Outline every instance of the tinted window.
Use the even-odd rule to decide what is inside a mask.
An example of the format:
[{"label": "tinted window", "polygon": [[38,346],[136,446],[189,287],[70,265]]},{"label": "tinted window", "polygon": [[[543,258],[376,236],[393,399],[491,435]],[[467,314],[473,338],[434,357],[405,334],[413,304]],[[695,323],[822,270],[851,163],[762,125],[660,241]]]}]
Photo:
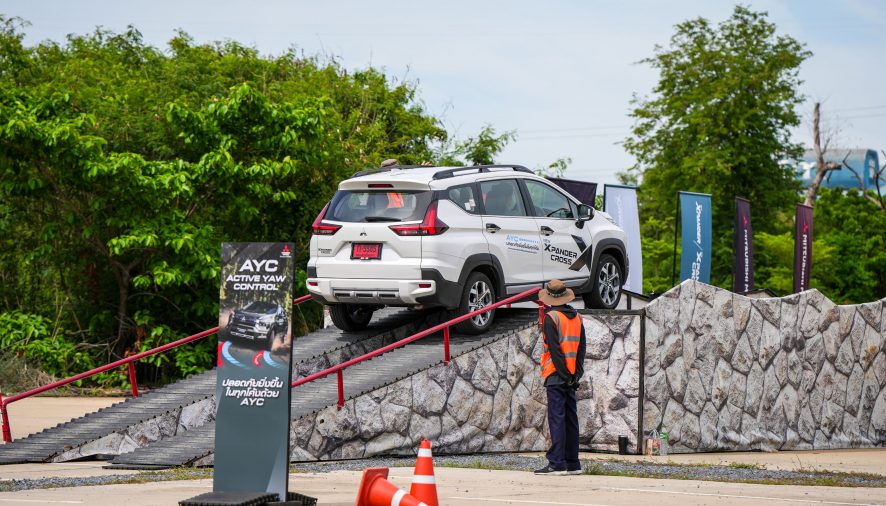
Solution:
[{"label": "tinted window", "polygon": [[476,214],[477,212],[477,203],[472,184],[450,188],[447,192],[448,199],[469,213]]},{"label": "tinted window", "polygon": [[528,180],[524,180],[527,188],[533,208],[533,215],[539,217],[562,218],[575,219],[575,207],[569,199],[560,192],[545,184],[536,181]]},{"label": "tinted window", "polygon": [[334,196],[324,219],[333,221],[354,222],[389,222],[421,220],[431,199],[431,192],[381,191],[372,191],[356,190],[350,191],[340,190]]},{"label": "tinted window", "polygon": [[480,190],[482,194],[485,210],[485,214],[489,215],[504,216],[526,216],[525,210],[517,182],[514,180],[499,180],[497,181],[488,181],[480,183]]}]

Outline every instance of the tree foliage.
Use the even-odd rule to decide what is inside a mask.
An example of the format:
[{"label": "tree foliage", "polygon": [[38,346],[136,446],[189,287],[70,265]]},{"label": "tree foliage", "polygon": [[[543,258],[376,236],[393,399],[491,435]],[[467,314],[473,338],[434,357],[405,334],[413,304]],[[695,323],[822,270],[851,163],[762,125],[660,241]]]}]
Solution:
[{"label": "tree foliage", "polygon": [[[638,160],[630,175],[641,180],[640,202],[642,214],[656,219],[643,229],[644,242],[649,237],[662,237],[662,241],[671,242],[673,236],[660,230],[663,225],[673,231],[677,191],[711,192],[713,198],[714,252],[711,281],[722,286],[730,286],[732,258],[731,234],[734,196],[751,199],[755,209],[762,211],[754,224],[757,231],[771,234],[783,231],[785,221],[769,218],[788,211],[797,198],[799,185],[791,170],[778,164],[779,160],[799,152],[799,147],[790,140],[790,128],[800,123],[796,108],[802,99],[797,91],[799,66],[810,54],[801,43],[788,36],[777,34],[775,25],[767,21],[766,15],[738,5],[728,20],[715,25],[702,17],[679,24],[667,47],[656,46],[654,56],[641,61],[659,71],[659,80],[650,97],[634,97],[632,116],[636,120],[631,135],[624,143],[626,150]],[[655,243],[647,248],[656,251],[656,261],[646,263],[647,289],[667,289],[660,274],[661,253],[667,245]]]},{"label": "tree foliage", "polygon": [[[332,60],[300,55],[294,50],[270,58],[235,42],[196,44],[186,33],[179,33],[164,51],[147,45],[134,27],[120,34],[102,30],[83,36],[73,35],[63,44],[48,41],[26,48],[19,20],[0,18],[0,303],[3,325],[18,332],[41,321],[40,331],[21,346],[52,340],[69,342],[75,351],[90,350],[90,362],[101,363],[129,352],[146,349],[215,325],[221,241],[295,241],[298,267],[305,265],[311,222],[344,177],[389,157],[415,164],[438,157],[440,145],[453,144],[469,159],[487,161],[498,153],[513,134],[496,135],[490,126],[476,138],[461,143],[451,140],[438,121],[420,106],[413,83],[395,83],[374,68],[350,72]],[[191,373],[212,364],[212,344],[208,343],[151,359],[165,379]],[[57,374],[66,373],[35,354],[34,358]],[[320,313],[315,306],[305,316],[316,319]],[[294,321],[304,330],[308,321]]]}]

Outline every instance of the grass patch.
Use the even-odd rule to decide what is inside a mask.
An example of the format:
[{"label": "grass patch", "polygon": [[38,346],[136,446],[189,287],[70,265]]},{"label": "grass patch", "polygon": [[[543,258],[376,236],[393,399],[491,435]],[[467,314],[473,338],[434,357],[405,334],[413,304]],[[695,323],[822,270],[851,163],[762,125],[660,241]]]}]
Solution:
[{"label": "grass patch", "polygon": [[738,469],[766,470],[766,467],[764,465],[752,463],[730,462],[727,467]]},{"label": "grass patch", "polygon": [[515,470],[515,467],[488,463],[478,459],[472,462],[464,463],[458,463],[444,462],[435,464],[436,467],[459,468],[491,470]]}]

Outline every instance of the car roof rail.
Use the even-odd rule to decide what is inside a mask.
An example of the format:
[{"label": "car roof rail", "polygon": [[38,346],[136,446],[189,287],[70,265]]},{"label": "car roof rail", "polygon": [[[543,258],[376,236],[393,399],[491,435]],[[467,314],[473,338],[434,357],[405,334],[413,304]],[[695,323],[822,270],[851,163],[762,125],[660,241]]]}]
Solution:
[{"label": "car roof rail", "polygon": [[391,166],[380,167],[367,169],[359,171],[353,174],[350,178],[354,178],[378,173],[387,172],[394,169],[407,169],[420,168],[424,166],[418,165],[389,165]]},{"label": "car roof rail", "polygon": [[448,178],[456,176],[458,172],[475,170],[479,173],[483,173],[498,172],[490,169],[509,169],[513,171],[523,172],[532,174],[533,172],[529,169],[520,165],[477,165],[473,166],[469,166],[461,167],[440,171],[434,174],[433,179],[436,180]]}]

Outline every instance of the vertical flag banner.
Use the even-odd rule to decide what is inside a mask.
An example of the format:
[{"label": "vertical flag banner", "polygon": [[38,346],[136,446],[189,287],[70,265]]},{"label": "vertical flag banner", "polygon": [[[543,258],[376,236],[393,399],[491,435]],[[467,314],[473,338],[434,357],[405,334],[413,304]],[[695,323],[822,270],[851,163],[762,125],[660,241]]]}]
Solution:
[{"label": "vertical flag banner", "polygon": [[293,243],[222,243],[222,252],[216,398],[218,405],[216,422],[213,491],[275,492],[285,500],[288,487],[289,446],[292,339],[291,331],[293,268]]},{"label": "vertical flag banner", "polygon": [[811,275],[813,231],[813,208],[802,204],[797,204],[796,210],[795,231],[794,281],[794,294],[809,289],[809,283]]},{"label": "vertical flag banner", "polygon": [[613,185],[606,184],[604,188],[604,211],[611,216],[618,226],[625,231],[627,238],[626,246],[630,271],[624,287],[628,291],[643,294],[643,275],[641,240],[636,187]]},{"label": "vertical flag banner", "polygon": [[712,224],[711,195],[686,192],[679,192],[680,210],[681,214],[682,242],[681,268],[680,277],[681,282],[688,279],[710,283],[712,240]]},{"label": "vertical flag banner", "polygon": [[734,250],[735,258],[733,280],[733,291],[740,293],[748,292],[754,289],[753,249],[752,242],[752,230],[750,212],[750,202],[742,198],[736,198],[735,205]]},{"label": "vertical flag banner", "polygon": [[578,199],[582,203],[589,206],[594,207],[595,203],[597,187],[596,183],[585,182],[559,178],[546,178],[550,181]]}]

